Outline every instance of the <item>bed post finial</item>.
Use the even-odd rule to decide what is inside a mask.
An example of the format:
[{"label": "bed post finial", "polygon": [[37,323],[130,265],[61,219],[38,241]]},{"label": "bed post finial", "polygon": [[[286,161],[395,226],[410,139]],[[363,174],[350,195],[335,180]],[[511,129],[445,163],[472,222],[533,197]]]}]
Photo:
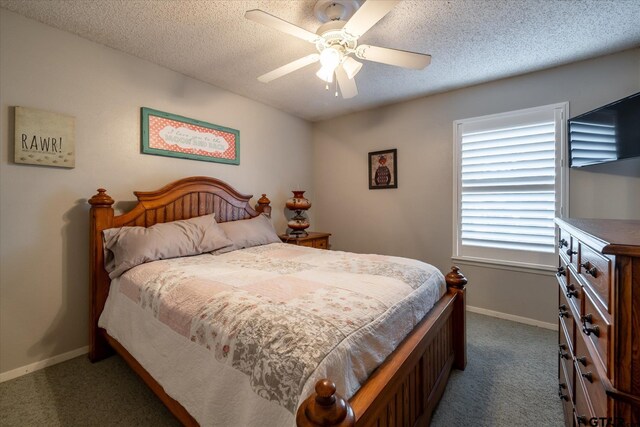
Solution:
[{"label": "bed post finial", "polygon": [[270,201],[266,196],[266,194],[262,194],[262,196],[258,201],[255,210],[260,213],[264,213],[266,216],[270,217],[271,215],[271,210]]},{"label": "bed post finial", "polygon": [[91,197],[88,202],[94,207],[109,207],[113,205],[114,201],[107,193],[106,195],[106,190],[102,188],[97,189],[98,193]]},{"label": "bed post finial", "polygon": [[349,403],[336,392],[336,387],[334,383],[327,379],[322,379],[317,382],[315,388],[316,392],[304,401],[297,411],[296,422],[298,427],[315,427],[319,426],[332,427],[351,427],[355,425],[355,418],[354,413]]},{"label": "bed post finial", "polygon": [[451,266],[451,270],[445,277],[446,282],[449,287],[453,287],[459,289],[463,289],[468,282],[466,278],[460,271],[459,267],[455,266]]}]

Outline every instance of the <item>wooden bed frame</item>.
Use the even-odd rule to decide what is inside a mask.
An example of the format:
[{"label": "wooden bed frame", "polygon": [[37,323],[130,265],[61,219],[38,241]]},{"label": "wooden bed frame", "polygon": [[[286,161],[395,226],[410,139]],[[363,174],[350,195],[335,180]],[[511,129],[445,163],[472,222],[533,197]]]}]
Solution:
[{"label": "wooden bed frame", "polygon": [[[455,266],[446,276],[447,293],[434,307],[348,402],[336,394],[334,385],[329,379],[318,381],[315,394],[308,397],[298,410],[296,418],[298,426],[383,426],[400,425],[405,426],[428,425],[433,412],[443,393],[452,368],[464,369],[466,364],[465,291],[466,279]],[[182,405],[167,394],[162,387],[135,359],[123,346],[98,326],[98,319],[103,310],[108,295],[110,280],[104,266],[102,231],[111,227],[134,226],[148,227],[155,224],[190,218],[216,212],[216,221],[222,222],[252,218],[263,212],[269,214],[271,210],[268,200],[264,194],[254,210],[248,203],[252,196],[241,194],[222,181],[207,177],[191,177],[176,181],[156,191],[146,192],[134,192],[139,202],[132,210],[121,215],[115,215],[112,207],[114,200],[101,188],[90,200],[90,345],[89,358],[93,363],[118,352],[184,426],[199,425]]]}]

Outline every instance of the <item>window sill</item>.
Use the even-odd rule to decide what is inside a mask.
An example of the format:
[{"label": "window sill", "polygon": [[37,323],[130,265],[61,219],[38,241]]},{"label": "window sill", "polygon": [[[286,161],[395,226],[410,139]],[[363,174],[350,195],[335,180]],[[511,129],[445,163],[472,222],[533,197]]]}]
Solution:
[{"label": "window sill", "polygon": [[453,261],[463,265],[468,265],[480,267],[505,270],[549,276],[554,275],[557,270],[556,267],[544,265],[523,263],[508,261],[500,261],[482,258],[471,257],[451,256]]}]

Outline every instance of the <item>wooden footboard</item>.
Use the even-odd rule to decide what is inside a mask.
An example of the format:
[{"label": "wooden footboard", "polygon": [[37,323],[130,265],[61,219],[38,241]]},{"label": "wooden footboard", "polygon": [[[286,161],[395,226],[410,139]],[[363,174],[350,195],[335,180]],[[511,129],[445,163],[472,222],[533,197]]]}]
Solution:
[{"label": "wooden footboard", "polygon": [[316,392],[301,405],[297,413],[296,421],[299,427],[332,426],[425,426],[429,424],[433,413],[443,393],[452,368],[464,369],[466,365],[465,288],[467,281],[455,266],[447,276],[448,293],[432,309],[425,318],[374,373],[348,403],[336,393],[335,386],[330,379],[320,380],[316,386]]}]

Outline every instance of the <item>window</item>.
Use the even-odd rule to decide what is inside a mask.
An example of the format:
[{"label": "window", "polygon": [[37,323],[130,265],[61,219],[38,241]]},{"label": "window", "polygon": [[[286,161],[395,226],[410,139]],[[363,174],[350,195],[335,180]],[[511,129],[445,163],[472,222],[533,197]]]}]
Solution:
[{"label": "window", "polygon": [[549,270],[557,261],[554,217],[566,215],[565,203],[567,183],[565,162],[566,116],[569,104],[563,103],[512,112],[454,121],[454,169],[455,201],[454,260],[499,264],[507,266]]}]

